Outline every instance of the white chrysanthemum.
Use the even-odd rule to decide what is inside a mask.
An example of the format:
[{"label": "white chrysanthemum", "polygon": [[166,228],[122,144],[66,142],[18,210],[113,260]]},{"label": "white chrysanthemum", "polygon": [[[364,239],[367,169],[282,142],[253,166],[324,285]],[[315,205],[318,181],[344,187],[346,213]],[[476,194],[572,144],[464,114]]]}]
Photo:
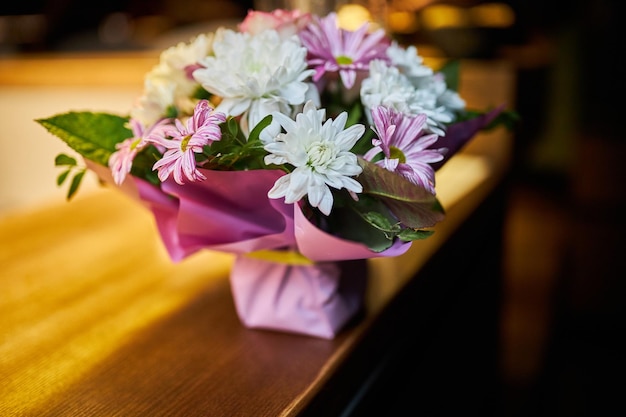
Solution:
[{"label": "white chrysanthemum", "polygon": [[187,69],[194,66],[202,59],[211,53],[213,34],[201,34],[193,39],[190,43],[180,43],[163,51],[160,56],[159,63],[148,72],[145,77],[143,94],[131,110],[131,117],[138,119],[146,126],[150,126],[160,119],[164,117],[169,107],[174,106],[181,112],[185,114],[192,114],[195,103],[190,96],[199,87],[199,83],[192,79]]},{"label": "white chrysanthemum", "polygon": [[[414,83],[394,66],[389,66],[381,61],[373,61],[370,65],[370,72],[368,77],[363,81],[361,89],[361,99],[363,103],[370,111],[378,106],[383,106],[409,115],[426,114],[427,118],[425,130],[440,136],[445,136],[445,124],[453,121],[455,116],[454,111],[459,109],[458,105],[464,106],[464,102],[457,96],[461,102],[455,101],[453,96],[447,95],[454,92],[448,90],[441,74],[419,77],[419,85]],[[371,124],[371,115],[367,112],[368,117]]]},{"label": "white chrysanthemum", "polygon": [[466,105],[465,101],[460,96],[457,92],[449,89],[445,81],[444,75],[440,73],[435,73],[430,79],[430,89],[433,91],[437,98],[437,105],[445,107],[446,110],[449,111],[453,118],[455,117],[454,112],[464,109]]},{"label": "white chrysanthemum", "polygon": [[325,109],[318,110],[310,100],[305,104],[303,112],[297,115],[295,121],[281,113],[273,113],[273,116],[287,132],[278,134],[274,141],[266,144],[265,148],[270,154],[265,157],[266,164],[289,164],[296,168],[293,171],[279,178],[267,196],[274,199],[284,197],[287,204],[295,203],[307,195],[310,204],[326,215],[330,214],[333,203],[333,196],[329,186],[338,189],[344,188],[354,193],[362,192],[362,185],[352,177],[361,173],[362,169],[358,164],[356,155],[349,151],[364,133],[365,127],[359,124],[353,125],[346,129],[347,113],[343,112],[337,118],[325,120]]},{"label": "white chrysanthemum", "polygon": [[212,53],[212,45],[214,36],[212,33],[198,35],[189,43],[180,43],[163,51],[160,57],[160,65],[154,75],[161,75],[175,81],[177,86],[176,95],[178,97],[191,95],[198,88],[199,83],[193,79],[188,71],[189,66],[195,66],[207,56]]},{"label": "white chrysanthemum", "polygon": [[418,114],[425,114],[427,117],[425,129],[427,131],[441,136],[445,136],[445,124],[453,121],[453,114],[443,106],[438,105],[437,99],[437,95],[433,93],[430,89],[416,89],[414,94],[408,103],[410,109],[409,114],[417,115]]},{"label": "white chrysanthemum", "polygon": [[406,48],[404,48],[394,41],[387,50],[387,54],[391,61],[392,65],[398,68],[400,72],[406,76],[410,80],[421,77],[429,76],[433,74],[433,69],[423,64],[423,59],[417,52],[417,48],[412,45]]},{"label": "white chrysanthemum", "polygon": [[[375,60],[370,62],[369,71],[369,76],[362,81],[360,93],[362,102],[367,108],[372,109],[378,106],[382,106],[406,113],[410,110],[407,104],[411,99],[414,93],[414,88],[407,78],[395,67],[389,66],[384,62],[380,60]],[[369,122],[372,123],[371,117]]]},{"label": "white chrysanthemum", "polygon": [[291,115],[294,107],[303,103],[310,86],[304,81],[314,72],[307,69],[306,58],[307,51],[296,36],[283,40],[275,30],[267,30],[255,35],[222,28],[217,31],[213,46],[214,54],[201,61],[204,67],[197,70],[193,74],[196,80],[208,91],[222,98],[216,110],[232,116],[244,115],[242,119],[243,130],[248,130],[274,111]]},{"label": "white chrysanthemum", "polygon": [[466,108],[466,103],[457,92],[449,89],[447,89],[437,97],[437,104],[445,107],[446,109],[454,111],[458,111],[462,110]]},{"label": "white chrysanthemum", "polygon": [[169,106],[173,105],[176,87],[175,83],[159,77],[152,78],[147,76],[144,82],[144,91],[130,111],[131,118],[138,120],[146,127],[152,126],[159,120],[163,118]]},{"label": "white chrysanthemum", "polygon": [[160,57],[160,62],[167,64],[171,68],[183,69],[188,65],[197,63],[212,52],[212,46],[214,37],[214,33],[208,33],[204,34],[199,34],[188,43],[182,42],[163,51]]},{"label": "white chrysanthemum", "polygon": [[443,124],[453,122],[456,117],[456,112],[465,108],[465,103],[458,94],[457,92],[448,89],[443,74],[437,73],[430,76],[420,78],[416,86],[416,94],[410,104],[413,113],[426,113],[428,117],[427,123],[430,131],[441,136],[443,135]]}]

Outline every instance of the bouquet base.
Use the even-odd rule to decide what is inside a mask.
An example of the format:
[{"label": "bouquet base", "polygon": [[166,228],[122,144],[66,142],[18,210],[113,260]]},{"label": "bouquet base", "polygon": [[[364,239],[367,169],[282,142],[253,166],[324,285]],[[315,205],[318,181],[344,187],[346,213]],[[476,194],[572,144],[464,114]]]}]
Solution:
[{"label": "bouquet base", "polygon": [[231,289],[238,316],[244,326],[251,328],[273,330],[312,336],[332,340],[338,333],[362,308],[367,278],[365,260],[329,262],[321,262],[303,265],[282,263],[242,255],[236,257],[230,276]]}]

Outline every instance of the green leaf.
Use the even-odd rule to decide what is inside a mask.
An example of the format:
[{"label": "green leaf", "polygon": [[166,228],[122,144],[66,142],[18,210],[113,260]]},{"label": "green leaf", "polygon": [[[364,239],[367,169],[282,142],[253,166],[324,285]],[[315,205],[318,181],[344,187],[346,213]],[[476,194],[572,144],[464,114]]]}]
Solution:
[{"label": "green leaf", "polygon": [[364,171],[356,178],[363,185],[363,193],[380,199],[392,211],[394,215],[404,226],[414,229],[420,229],[433,226],[444,218],[443,209],[436,197],[425,189],[412,183],[400,175],[389,171],[360,157],[358,162]]},{"label": "green leaf", "polygon": [[398,234],[398,238],[404,241],[410,241],[424,239],[431,236],[435,231],[425,230],[404,229]]},{"label": "green leaf", "polygon": [[70,172],[71,172],[71,168],[62,172],[57,178],[57,186],[59,186],[63,184],[67,178]]},{"label": "green leaf", "polygon": [[60,154],[55,157],[55,166],[75,166],[78,164],[77,163],[76,159],[72,157],[65,154]]},{"label": "green leaf", "polygon": [[264,129],[271,124],[272,120],[273,119],[271,115],[269,115],[264,118],[258,123],[257,124],[250,133],[248,140],[248,141],[252,141],[259,140],[259,136],[262,130]]},{"label": "green leaf", "polygon": [[210,101],[213,95],[207,91],[207,90],[200,86],[198,86],[192,95],[193,98],[200,100],[205,99]]},{"label": "green leaf", "polygon": [[460,60],[448,60],[444,65],[444,66],[438,71],[444,75],[447,88],[454,91],[458,91],[459,87],[460,69]]},{"label": "green leaf", "polygon": [[226,122],[226,126],[228,130],[228,131],[232,136],[236,138],[239,132],[239,126],[237,121],[235,118],[231,117]]},{"label": "green leaf", "polygon": [[381,252],[391,247],[396,240],[409,241],[426,238],[434,232],[423,230],[416,230],[409,228],[404,228],[385,204],[378,199],[366,194],[360,194],[358,200],[354,200],[346,190],[333,190],[334,202],[332,214],[321,221],[319,217],[307,217],[315,224],[323,224],[325,229],[328,230],[344,239],[351,240],[365,245],[374,252]]},{"label": "green leaf", "polygon": [[[340,205],[333,207],[332,215],[327,218],[329,229],[344,239],[350,240],[364,244],[371,250],[375,252],[381,252],[392,246],[393,242],[393,235],[387,233],[372,225],[363,213],[371,213],[370,206],[370,202],[376,203],[371,199],[365,197],[356,202],[345,199],[346,205]],[[379,217],[373,221],[380,221],[384,223]]]},{"label": "green leaf", "polygon": [[202,157],[203,167],[207,169],[228,170],[263,169],[267,167],[264,163],[264,158],[267,153],[264,148],[262,143],[259,138],[260,133],[264,129],[271,123],[272,117],[268,115],[255,126],[247,139],[238,126],[238,122],[233,118],[229,118],[226,122],[221,124],[222,135],[221,140],[213,142],[210,146],[204,146],[204,153]]},{"label": "green leaf", "polygon": [[389,232],[393,230],[393,225],[389,218],[385,217],[382,213],[375,211],[371,211],[364,213],[363,217],[369,223],[379,230]]},{"label": "green leaf", "polygon": [[[512,110],[506,110],[500,112],[486,125],[479,129],[483,131],[487,131],[495,128],[501,126],[505,127],[508,131],[513,131],[521,119],[520,115],[516,112]],[[492,109],[482,110],[465,109],[457,114],[457,120],[453,123],[459,123],[475,119],[484,115],[493,110]]]},{"label": "green leaf", "polygon": [[372,148],[372,139],[376,133],[371,129],[367,129],[363,135],[352,148],[351,152],[357,155],[363,155]]},{"label": "green leaf", "polygon": [[123,117],[105,113],[81,112],[69,112],[48,118],[35,120],[51,133],[64,141],[73,149],[85,158],[100,164],[106,166],[110,155],[116,150],[115,145],[132,136],[132,132],[126,127],[128,119]]},{"label": "green leaf", "polygon": [[178,108],[174,105],[170,105],[165,109],[164,118],[177,118],[179,114]]},{"label": "green leaf", "polygon": [[157,184],[150,178],[154,178],[154,173],[152,169],[155,162],[162,156],[154,145],[149,145],[136,155],[131,166],[131,174],[134,176],[145,179],[154,184]]},{"label": "green leaf", "polygon": [[73,177],[67,196],[67,200],[69,200],[74,196],[77,191],[84,176],[85,172],[85,170],[83,170],[79,172]]},{"label": "green leaf", "polygon": [[517,112],[508,110],[510,111],[504,111],[500,113],[488,124],[482,130],[488,130],[492,129],[501,125],[505,127],[508,131],[513,131],[515,127],[519,122],[521,118]]},{"label": "green leaf", "polygon": [[346,122],[346,128],[351,126],[357,123],[361,122],[363,115],[363,105],[362,105],[360,100],[359,100],[355,102],[355,103],[352,107],[348,113],[348,118]]}]

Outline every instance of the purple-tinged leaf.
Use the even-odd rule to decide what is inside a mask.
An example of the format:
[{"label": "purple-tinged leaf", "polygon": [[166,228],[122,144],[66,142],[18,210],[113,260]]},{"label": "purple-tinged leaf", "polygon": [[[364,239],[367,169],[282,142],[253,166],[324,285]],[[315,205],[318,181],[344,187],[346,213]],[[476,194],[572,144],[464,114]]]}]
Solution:
[{"label": "purple-tinged leaf", "polygon": [[359,158],[359,163],[363,170],[357,179],[363,185],[363,193],[381,199],[394,215],[404,226],[415,229],[419,229],[433,226],[444,218],[443,209],[435,196],[422,187],[414,184],[400,175],[387,170],[369,161]]}]

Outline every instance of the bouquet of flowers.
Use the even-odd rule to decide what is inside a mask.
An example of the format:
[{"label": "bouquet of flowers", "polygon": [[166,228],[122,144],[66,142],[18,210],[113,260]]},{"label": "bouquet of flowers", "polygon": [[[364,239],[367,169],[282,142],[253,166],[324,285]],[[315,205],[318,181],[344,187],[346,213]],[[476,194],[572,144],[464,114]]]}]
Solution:
[{"label": "bouquet of flowers", "polygon": [[[222,28],[163,50],[158,64],[146,75],[143,93],[125,115],[90,112],[69,112],[36,121],[82,156],[85,166],[69,155],[58,155],[55,164],[66,167],[57,180],[59,186],[71,177],[68,199],[75,193],[86,169],[96,172],[100,178],[129,192],[152,210],[163,242],[175,262],[201,249],[227,251],[238,255],[255,254],[274,249],[291,255],[290,261],[278,262],[280,278],[296,281],[296,271],[313,266],[323,266],[321,276],[338,275],[338,269],[327,270],[338,261],[397,255],[406,251],[413,240],[429,237],[432,226],[444,219],[444,210],[436,198],[435,171],[480,130],[494,123],[503,110],[470,111],[453,87],[456,83],[453,65],[438,71],[426,66],[414,47],[402,47],[381,30],[370,31],[367,23],[354,32],[340,28],[335,13],[322,17],[297,11],[277,10],[270,13],[251,11],[236,29]],[[268,260],[240,255],[232,276],[254,273],[267,279],[272,273],[256,264]],[[243,312],[262,292],[257,285],[237,307],[244,322],[255,328],[257,312]],[[354,311],[352,307],[330,327],[310,334],[331,337]],[[293,330],[290,325],[261,323],[257,326]],[[321,274],[305,272],[306,280]]]}]

